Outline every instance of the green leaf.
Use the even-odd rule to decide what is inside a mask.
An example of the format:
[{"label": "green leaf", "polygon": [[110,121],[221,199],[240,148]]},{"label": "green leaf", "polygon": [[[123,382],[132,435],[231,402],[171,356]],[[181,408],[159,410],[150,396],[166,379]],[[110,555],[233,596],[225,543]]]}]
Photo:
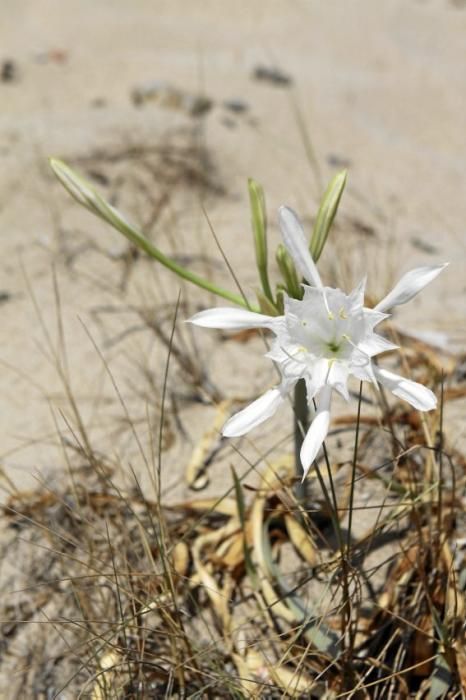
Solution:
[{"label": "green leaf", "polygon": [[254,589],[258,588],[259,584],[257,571],[252,559],[251,554],[246,541],[246,509],[242,487],[241,483],[233,466],[231,466],[231,470],[233,479],[239,518],[243,534],[243,552],[246,571]]},{"label": "green leaf", "polygon": [[276,260],[283,278],[285,284],[285,288],[290,296],[297,299],[301,299],[303,295],[301,284],[293,262],[289,254],[283,244],[279,244],[276,253]]},{"label": "green leaf", "polygon": [[313,229],[310,246],[310,252],[315,262],[317,262],[323,250],[332,224],[335,217],[342,194],[346,183],[347,175],[347,171],[340,171],[331,181],[325,193],[321,202]]},{"label": "green leaf", "polygon": [[252,227],[254,239],[256,262],[264,295],[273,303],[273,297],[268,276],[267,230],[267,220],[264,191],[261,185],[251,178],[248,178],[248,184],[252,221]]},{"label": "green leaf", "polygon": [[280,599],[287,605],[301,626],[302,633],[307,640],[319,650],[335,658],[339,656],[341,649],[341,641],[336,633],[325,624],[320,616],[314,613],[309,602],[305,604],[295,593],[294,589],[290,589],[274,561],[270,541],[268,525],[270,521],[265,521],[262,527],[262,546],[263,560],[268,572],[278,585],[281,593]]},{"label": "green leaf", "polygon": [[255,311],[243,297],[239,295],[224,289],[199,276],[180,265],[164,254],[147,239],[142,232],[129,222],[95,190],[93,186],[81,176],[74,172],[71,168],[61,161],[56,159],[50,159],[50,165],[57,178],[65,188],[78,202],[92,213],[111,225],[131,242],[151,257],[155,259],[180,277],[204,289],[228,300],[238,305]]},{"label": "green leaf", "polygon": [[280,315],[280,309],[278,308],[276,303],[272,303],[262,292],[258,291],[256,293],[261,313],[271,316],[275,316]]}]

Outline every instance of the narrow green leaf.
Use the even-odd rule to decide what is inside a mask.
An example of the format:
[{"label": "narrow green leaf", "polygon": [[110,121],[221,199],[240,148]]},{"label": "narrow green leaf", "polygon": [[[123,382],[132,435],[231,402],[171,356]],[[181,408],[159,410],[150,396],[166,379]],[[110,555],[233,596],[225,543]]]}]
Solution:
[{"label": "narrow green leaf", "polygon": [[259,585],[257,571],[252,559],[251,554],[246,541],[246,509],[242,487],[239,479],[233,466],[231,466],[231,470],[234,484],[235,493],[238,510],[238,514],[243,534],[243,552],[246,571],[251,582],[254,588],[257,589]]},{"label": "narrow green leaf", "polygon": [[310,603],[305,604],[295,592],[290,589],[274,561],[270,542],[268,520],[263,523],[262,536],[262,550],[264,562],[269,574],[276,582],[280,589],[281,594],[280,598],[292,612],[296,619],[302,627],[302,632],[306,639],[318,649],[334,658],[339,656],[341,649],[341,643],[336,633],[325,624],[320,616],[315,614]]},{"label": "narrow green leaf", "polygon": [[268,273],[267,228],[267,220],[264,190],[261,185],[251,178],[248,178],[248,185],[252,222],[252,227],[254,239],[256,262],[264,295],[273,303],[273,297],[269,282]]},{"label": "narrow green leaf", "polygon": [[279,315],[283,315],[284,313],[284,294],[286,291],[283,287],[282,285],[278,284],[277,286],[276,299],[276,303],[279,314]]},{"label": "narrow green leaf", "polygon": [[303,294],[301,284],[293,262],[291,258],[283,244],[279,244],[276,253],[276,260],[283,278],[287,292],[292,298],[301,299]]},{"label": "narrow green leaf", "polygon": [[342,194],[346,183],[347,175],[347,171],[341,171],[332,179],[322,199],[314,226],[311,239],[310,247],[310,251],[315,262],[317,262],[323,250],[332,224],[335,217]]},{"label": "narrow green leaf", "polygon": [[50,159],[50,165],[55,175],[68,192],[74,197],[78,203],[109,224],[147,254],[162,264],[180,277],[204,289],[250,310],[259,311],[252,307],[239,295],[224,289],[199,276],[180,265],[164,254],[149,241],[135,226],[131,224],[94,189],[92,185],[81,176],[75,173],[71,168],[61,161],[56,159]]},{"label": "narrow green leaf", "polygon": [[280,315],[280,311],[276,303],[272,303],[262,292],[258,291],[256,293],[261,313],[271,316],[275,316]]}]

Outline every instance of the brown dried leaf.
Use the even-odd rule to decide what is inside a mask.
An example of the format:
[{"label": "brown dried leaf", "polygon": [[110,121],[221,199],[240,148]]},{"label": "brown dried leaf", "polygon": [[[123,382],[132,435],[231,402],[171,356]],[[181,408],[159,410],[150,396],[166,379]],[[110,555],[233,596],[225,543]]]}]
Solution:
[{"label": "brown dried leaf", "polygon": [[212,604],[217,617],[221,623],[223,634],[228,635],[230,631],[232,622],[229,607],[229,599],[224,593],[213,576],[202,562],[197,551],[195,549],[193,553],[195,564],[200,580]]},{"label": "brown dried leaf", "polygon": [[287,530],[291,541],[297,552],[302,556],[304,560],[312,566],[316,565],[318,559],[314,543],[309,534],[298,521],[294,515],[287,513],[284,517]]},{"label": "brown dried leaf", "polygon": [[432,617],[430,614],[425,614],[416,621],[417,628],[414,633],[412,643],[412,652],[413,664],[417,664],[413,672],[416,677],[427,677],[431,673],[433,665],[432,657],[434,652],[432,634],[433,636]]},{"label": "brown dried leaf", "polygon": [[118,683],[117,678],[120,674],[118,670],[122,662],[122,656],[113,650],[112,651],[105,653],[98,663],[102,672],[98,676],[95,681],[90,696],[91,700],[105,700],[109,697],[108,693],[109,689],[116,689]]},{"label": "brown dried leaf", "polygon": [[294,669],[292,670],[284,666],[270,667],[270,672],[275,683],[285,691],[287,697],[303,697],[304,692],[307,697],[311,697],[311,689],[312,691],[312,697],[315,697],[319,691],[324,692],[324,688],[323,684],[315,683],[312,678],[303,672]]},{"label": "brown dried leaf", "polygon": [[206,512],[218,513],[227,516],[237,516],[237,507],[235,499],[231,498],[223,498],[220,500],[217,498],[205,498],[182,502],[173,506],[168,506],[167,509],[173,510],[178,512],[189,511],[196,513],[208,513]]},{"label": "brown dried leaf", "polygon": [[208,485],[209,481],[208,475],[205,472],[207,460],[215,446],[221,438],[221,429],[225,421],[232,402],[231,400],[226,400],[219,403],[217,407],[217,413],[211,428],[206,431],[194,449],[190,460],[186,469],[186,478],[189,488],[196,490],[202,490]]},{"label": "brown dried leaf", "polygon": [[175,572],[181,577],[185,577],[188,571],[189,565],[189,550],[188,546],[185,541],[179,541],[174,545],[172,552],[172,561]]}]

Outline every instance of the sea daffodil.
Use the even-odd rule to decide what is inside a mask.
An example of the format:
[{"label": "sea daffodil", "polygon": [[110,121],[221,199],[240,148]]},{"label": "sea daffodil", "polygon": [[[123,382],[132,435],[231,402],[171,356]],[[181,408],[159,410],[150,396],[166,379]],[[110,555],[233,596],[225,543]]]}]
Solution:
[{"label": "sea daffodil", "polygon": [[331,397],[334,390],[348,400],[348,380],[350,376],[384,386],[397,396],[421,411],[433,410],[437,404],[435,395],[427,387],[375,365],[371,360],[379,354],[398,347],[374,331],[375,327],[390,315],[386,312],[396,306],[408,302],[439,274],[446,265],[441,265],[415,268],[403,276],[391,292],[372,309],[364,307],[365,278],[349,295],[338,289],[324,286],[308,248],[302,227],[295,213],[285,206],[279,209],[279,220],[285,246],[300,274],[311,285],[303,284],[304,294],[302,300],[284,296],[284,314],[280,316],[269,316],[242,309],[216,308],[203,311],[193,316],[189,321],[198,326],[235,330],[250,328],[262,328],[270,330],[275,336],[271,349],[266,356],[275,363],[281,373],[281,382],[227,421],[222,431],[226,437],[242,436],[273,415],[300,379],[305,379],[308,403],[316,402],[317,410],[302,444],[300,457],[305,475],[317,456],[329,430]]}]

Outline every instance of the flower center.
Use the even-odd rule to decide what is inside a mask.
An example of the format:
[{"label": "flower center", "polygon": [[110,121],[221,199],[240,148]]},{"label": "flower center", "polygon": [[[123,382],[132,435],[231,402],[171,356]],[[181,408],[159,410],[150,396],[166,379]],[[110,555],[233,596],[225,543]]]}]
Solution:
[{"label": "flower center", "polygon": [[335,340],[332,340],[327,342],[327,346],[330,351],[336,355],[339,351],[341,347],[341,343],[340,343]]}]

